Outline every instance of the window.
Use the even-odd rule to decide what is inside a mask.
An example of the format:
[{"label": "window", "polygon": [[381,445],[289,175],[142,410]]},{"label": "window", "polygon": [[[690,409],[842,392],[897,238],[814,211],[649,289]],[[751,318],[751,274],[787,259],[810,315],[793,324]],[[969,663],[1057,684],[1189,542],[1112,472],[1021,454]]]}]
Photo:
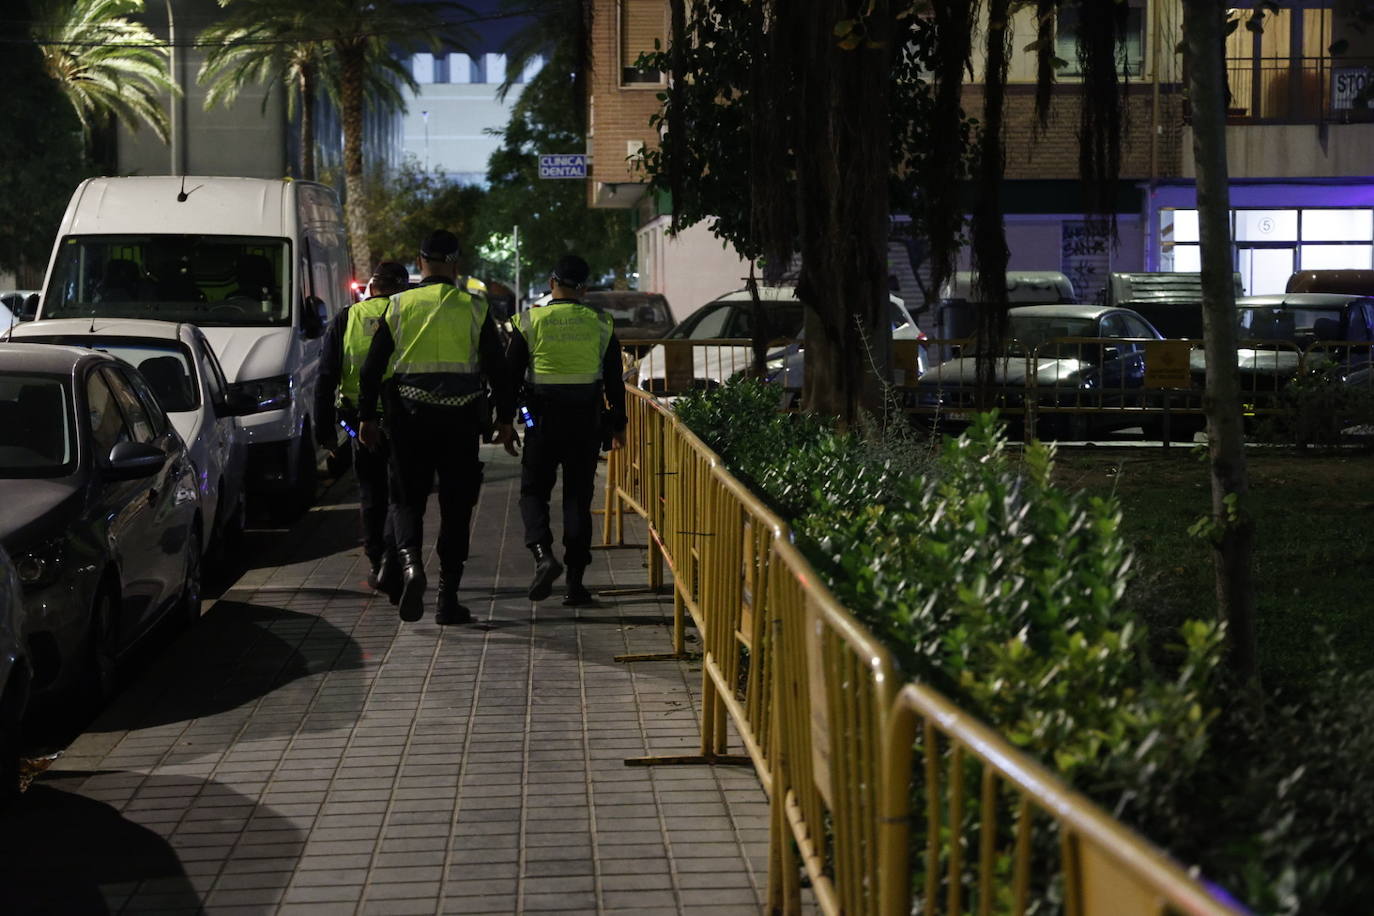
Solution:
[{"label": "window", "polygon": [[147,382],[141,374],[121,368],[120,375],[134,390],[152,428],[155,437],[160,437],[166,433],[168,425],[166,416],[159,404],[158,398],[150,388]]},{"label": "window", "polygon": [[286,239],[203,235],[150,234],[142,235],[68,236],[59,245],[51,289],[45,304],[45,317],[93,317],[151,318],[167,321],[184,321],[201,326],[281,326],[290,325],[290,295],[283,295],[289,270],[289,244]]},{"label": "window", "polygon": [[135,441],[142,443],[150,442],[157,436],[157,431],[149,417],[148,412],[138,398],[124,375],[116,370],[107,368],[102,373],[122,412]]},{"label": "window", "polygon": [[435,56],[430,53],[415,53],[412,59],[412,69],[415,82],[422,84],[431,84],[435,82]]},{"label": "window", "polygon": [[730,312],[730,308],[724,304],[704,307],[697,315],[688,319],[672,337],[678,338],[699,339],[719,338],[723,335]]},{"label": "window", "polygon": [[666,47],[666,21],[668,5],[659,0],[620,0],[620,51],[621,81],[623,85],[642,84],[660,85],[663,81],[663,74],[657,70],[641,70],[636,65],[641,55],[655,51],[656,42],[661,47]]},{"label": "window", "polygon": [[1122,322],[1125,337],[1136,338],[1154,339],[1156,335],[1152,330],[1139,319],[1130,315],[1123,314],[1119,316]]},{"label": "window", "polygon": [[75,458],[67,387],[62,378],[55,376],[0,373],[0,478],[60,477],[69,472]]},{"label": "window", "polygon": [[502,84],[506,78],[506,58],[505,54],[488,53],[484,55],[486,66],[486,82],[494,84]]},{"label": "window", "polygon": [[473,82],[472,61],[467,53],[449,53],[448,58],[448,73],[450,82],[460,84],[468,84]]},{"label": "window", "polygon": [[[1055,45],[1055,56],[1065,61],[1068,65],[1061,73],[1067,76],[1081,76],[1078,58],[1078,37],[1080,29],[1080,9],[1076,6],[1063,6],[1057,14]],[[1136,0],[1132,0],[1126,12],[1125,41],[1119,53],[1119,66],[1129,68],[1129,75],[1142,76],[1145,50],[1144,39],[1144,11]]]},{"label": "window", "polygon": [[86,390],[88,417],[92,434],[100,459],[104,460],[116,444],[130,440],[131,435],[112,392],[100,371],[92,371],[88,377]]},{"label": "window", "polygon": [[227,395],[227,383],[217,359],[206,341],[202,340],[198,344],[200,351],[200,361],[203,368],[206,386],[209,392],[212,405],[219,407],[225,406]]}]

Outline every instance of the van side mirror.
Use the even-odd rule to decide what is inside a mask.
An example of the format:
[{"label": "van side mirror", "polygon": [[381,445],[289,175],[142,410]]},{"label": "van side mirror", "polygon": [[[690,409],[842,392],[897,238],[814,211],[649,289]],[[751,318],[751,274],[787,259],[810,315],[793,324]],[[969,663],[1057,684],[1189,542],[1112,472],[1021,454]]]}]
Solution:
[{"label": "van side mirror", "polygon": [[25,299],[16,317],[21,321],[31,321],[35,319],[38,312],[40,301],[40,297],[38,293],[31,293]]},{"label": "van side mirror", "polygon": [[216,406],[216,415],[223,417],[240,417],[260,412],[260,406],[259,401],[255,394],[247,390],[241,384],[231,383],[226,388],[224,399],[221,405]]},{"label": "van side mirror", "polygon": [[318,297],[311,295],[304,300],[302,315],[302,333],[308,339],[318,338],[324,334],[328,323],[329,313],[326,303]]}]

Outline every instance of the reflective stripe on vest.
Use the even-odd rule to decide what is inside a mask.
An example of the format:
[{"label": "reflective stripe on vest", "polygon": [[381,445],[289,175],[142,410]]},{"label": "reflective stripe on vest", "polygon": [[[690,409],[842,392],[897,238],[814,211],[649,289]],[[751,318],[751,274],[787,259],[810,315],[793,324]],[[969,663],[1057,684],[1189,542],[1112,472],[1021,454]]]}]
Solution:
[{"label": "reflective stripe on vest", "polygon": [[527,379],[531,384],[552,385],[580,385],[598,382],[602,377],[602,365],[614,328],[610,316],[575,301],[557,301],[522,313],[517,318],[515,327],[528,343],[530,358]]},{"label": "reflective stripe on vest", "polygon": [[362,366],[366,359],[372,340],[390,305],[389,297],[377,296],[365,300],[350,307],[342,342],[342,363],[336,407],[343,407],[357,404],[360,388],[360,375]]},{"label": "reflective stripe on vest", "polygon": [[392,295],[385,317],[396,345],[388,369],[390,376],[436,373],[477,377],[479,370],[479,345],[481,329],[487,315],[488,305],[484,297],[476,297],[450,283],[433,283]]}]

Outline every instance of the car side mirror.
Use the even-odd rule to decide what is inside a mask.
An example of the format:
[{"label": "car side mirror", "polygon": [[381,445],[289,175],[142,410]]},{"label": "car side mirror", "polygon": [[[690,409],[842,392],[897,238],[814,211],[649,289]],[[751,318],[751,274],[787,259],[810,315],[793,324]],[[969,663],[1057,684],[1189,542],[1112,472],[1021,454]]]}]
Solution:
[{"label": "car side mirror", "polygon": [[308,339],[318,338],[324,334],[328,321],[329,314],[327,305],[321,298],[312,295],[304,299],[302,317],[302,333]]},{"label": "car side mirror", "polygon": [[1117,346],[1103,346],[1101,351],[1103,362],[1107,361],[1120,359],[1122,354],[1121,348]]},{"label": "car side mirror", "polygon": [[21,308],[16,316],[21,321],[32,321],[37,317],[40,301],[39,293],[31,293],[25,299]]},{"label": "car side mirror", "polygon": [[216,414],[221,417],[240,417],[260,412],[261,408],[258,399],[254,394],[238,384],[229,384],[226,389],[225,396],[222,403],[216,406]]},{"label": "car side mirror", "polygon": [[109,453],[106,475],[116,480],[131,480],[150,476],[158,472],[167,461],[167,455],[154,444],[125,441],[116,444]]}]

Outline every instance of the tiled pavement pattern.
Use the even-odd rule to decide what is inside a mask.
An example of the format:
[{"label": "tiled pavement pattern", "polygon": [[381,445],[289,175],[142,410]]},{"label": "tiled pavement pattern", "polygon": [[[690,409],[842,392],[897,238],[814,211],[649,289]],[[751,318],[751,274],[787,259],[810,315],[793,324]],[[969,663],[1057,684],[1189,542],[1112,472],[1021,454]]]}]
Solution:
[{"label": "tiled pavement pattern", "polygon": [[[603,608],[568,610],[556,598],[533,607],[523,594],[530,570],[518,519],[517,462],[484,446],[487,472],[463,593],[481,622],[456,628],[400,623],[392,607],[363,586],[364,562],[353,541],[356,497],[347,481],[336,482],[289,532],[250,535],[248,569],[195,627],[162,651],[26,796],[13,822],[35,837],[6,870],[60,912],[363,913],[759,913],[766,880],[767,803],[751,769],[722,767],[626,767],[622,758],[650,753],[690,753],[695,744],[699,666],[673,662],[614,663],[615,653],[667,651],[672,597],[641,594],[603,599]],[[644,585],[643,550],[598,551],[587,581],[595,588]],[[627,540],[643,543],[643,528],[627,525]]]}]

